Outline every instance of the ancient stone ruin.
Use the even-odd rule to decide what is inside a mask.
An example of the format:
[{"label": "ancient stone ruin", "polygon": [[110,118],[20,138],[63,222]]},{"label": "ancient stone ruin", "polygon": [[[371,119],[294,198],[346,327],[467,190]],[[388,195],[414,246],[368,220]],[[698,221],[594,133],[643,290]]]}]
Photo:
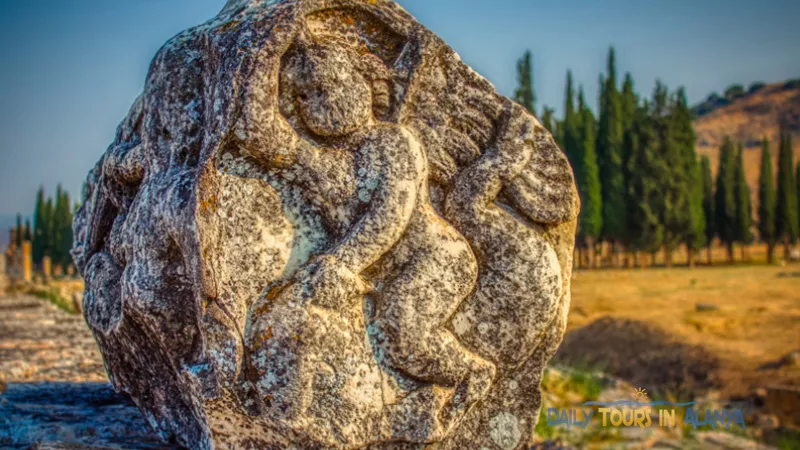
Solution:
[{"label": "ancient stone ruin", "polygon": [[520,106],[499,95],[491,84],[460,61],[456,53],[395,3],[387,0],[230,0],[218,16],[173,38],[155,56],[143,93],[117,131],[118,136],[88,176],[86,200],[76,217],[74,258],[87,283],[82,309],[101,349],[113,387],[130,395],[160,435],[191,448],[520,449],[532,441],[539,413],[541,373],[560,342],[566,325],[578,198],[569,164],[547,131]]},{"label": "ancient stone ruin", "polygon": [[2,266],[2,276],[3,280],[1,283],[4,290],[9,281],[15,284],[24,283],[30,283],[33,279],[32,245],[31,241],[23,240],[20,247],[16,245],[16,236],[20,231],[13,227],[9,232],[10,237],[8,246],[4,254],[0,256],[3,261]]}]

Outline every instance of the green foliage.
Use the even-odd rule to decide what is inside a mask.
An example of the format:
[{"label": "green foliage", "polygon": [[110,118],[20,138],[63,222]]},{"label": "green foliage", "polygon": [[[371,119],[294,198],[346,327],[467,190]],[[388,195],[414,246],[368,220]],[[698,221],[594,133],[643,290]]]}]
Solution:
[{"label": "green foliage", "polygon": [[759,219],[758,228],[761,240],[770,244],[774,244],[776,236],[775,231],[775,213],[777,199],[776,195],[773,172],[773,166],[769,146],[769,141],[765,138],[762,145],[762,151],[758,194],[759,198],[759,204],[758,215]]},{"label": "green foliage", "polygon": [[744,87],[740,84],[736,84],[728,87],[725,91],[724,95],[727,100],[733,101],[745,95]]},{"label": "green foliage", "polygon": [[663,181],[665,201],[664,207],[665,245],[671,250],[680,243],[685,243],[691,248],[701,248],[705,239],[704,233],[705,221],[702,212],[702,196],[700,187],[695,146],[696,139],[692,123],[692,114],[688,106],[684,89],[679,88],[671,99],[665,86],[658,81],[652,102],[656,111],[656,128],[661,144],[661,153],[666,162],[667,172]]},{"label": "green foliage", "polygon": [[[600,75],[598,121],[587,106],[581,88],[576,109],[574,85],[571,72],[567,72],[563,121],[553,121],[551,109],[545,108],[542,118],[544,126],[552,131],[574,168],[582,205],[578,229],[579,237],[586,242],[591,238],[623,245],[631,250],[653,252],[666,245],[670,250],[682,244],[696,250],[712,240],[717,230],[715,210],[731,211],[730,220],[722,221],[728,228],[735,225],[736,200],[747,186],[736,186],[736,155],[732,149],[729,153],[729,168],[721,181],[724,207],[717,209],[710,161],[706,158],[699,161],[695,149],[696,136],[693,127],[694,112],[688,106],[685,93],[682,88],[671,94],[665,85],[658,81],[651,101],[640,104],[632,76],[626,73],[621,90],[618,90],[614,48],[608,52],[607,73]],[[739,218],[750,217],[749,205],[745,205]],[[712,100],[717,103],[728,103],[727,99],[716,96]],[[727,94],[738,95],[736,88]],[[721,235],[726,236],[727,228],[722,230]],[[520,70],[526,66],[521,59]]]},{"label": "green foliage", "polygon": [[44,287],[37,287],[28,290],[28,294],[50,302],[56,306],[69,314],[80,314],[71,300],[62,296],[61,292],[57,288],[51,287],[52,288]]},{"label": "green foliage", "polygon": [[[798,221],[800,221],[800,163],[798,163],[795,179],[797,185],[796,196],[796,197],[798,201],[798,207],[797,211]],[[798,223],[798,231],[800,235],[800,223]]]},{"label": "green foliage", "polygon": [[[633,177],[632,172],[637,170],[631,166],[631,159],[635,151],[634,146],[638,141],[638,126],[642,124],[637,123],[637,114],[639,106],[639,100],[638,96],[635,92],[633,79],[630,73],[626,73],[621,96],[621,103],[623,134],[622,154],[623,168],[623,177],[626,188],[625,191],[625,210],[626,229],[631,229],[630,221],[635,217],[635,206],[636,199],[631,197],[630,183]],[[629,232],[623,242],[626,247],[632,248],[632,237]]]},{"label": "green foliage", "polygon": [[45,252],[47,235],[46,229],[47,229],[46,207],[44,193],[44,188],[41,186],[37,192],[37,197],[34,215],[34,232],[32,250],[32,254],[33,260],[36,264],[40,264]]},{"label": "green foliage", "polygon": [[752,207],[751,203],[750,190],[746,179],[743,156],[744,150],[740,142],[737,154],[735,186],[736,194],[736,216],[735,229],[736,241],[740,243],[747,244],[751,243],[753,239],[751,228],[752,224]]},{"label": "green foliage", "polygon": [[752,94],[757,92],[761,90],[767,86],[764,82],[753,82],[748,89],[748,94]]},{"label": "green foliage", "polygon": [[69,194],[62,189],[60,184],[57,189],[55,206],[52,225],[52,237],[53,243],[51,255],[54,263],[66,266],[72,262],[70,254],[73,239],[72,226],[72,206],[70,200]]},{"label": "green foliage", "polygon": [[53,256],[55,245],[54,220],[55,219],[54,204],[52,198],[48,198],[45,204],[45,212],[44,216],[45,226],[45,237],[46,235],[44,250],[45,256]]},{"label": "green foliage", "polygon": [[793,170],[794,170],[791,135],[781,127],[780,149],[778,167],[776,219],[775,231],[777,240],[786,243],[796,243],[798,236],[798,229],[800,225],[798,221],[798,210],[797,187],[795,183]]},{"label": "green foliage", "polygon": [[29,219],[26,219],[25,223],[24,240],[31,242],[32,242],[32,230],[31,226],[30,221]]},{"label": "green foliage", "polygon": [[68,193],[59,185],[54,199],[45,197],[44,188],[38,190],[34,217],[33,246],[32,255],[35,263],[40,264],[44,256],[49,256],[55,264],[67,265],[72,263],[70,252],[73,239],[72,222],[74,209]]},{"label": "green foliage", "polygon": [[655,134],[649,105],[646,101],[643,107],[637,108],[634,125],[625,135],[625,145],[630,151],[628,170],[630,178],[627,182],[627,225],[629,233],[628,242],[632,250],[654,252],[662,245],[664,231],[661,219],[661,211],[663,207],[663,197],[661,193],[660,181],[667,172],[665,162],[658,154],[659,141]]},{"label": "green foliage", "polygon": [[16,221],[16,227],[14,231],[14,236],[15,244],[17,248],[21,248],[23,240],[24,234],[22,218],[20,214],[17,214]]},{"label": "green foliage", "polygon": [[577,132],[580,144],[576,151],[576,162],[574,166],[575,174],[582,206],[579,218],[578,236],[589,243],[595,242],[600,235],[602,228],[602,205],[601,186],[595,150],[595,135],[596,123],[595,118],[585,102],[582,88],[579,94],[579,124],[580,128]]},{"label": "green foliage", "polygon": [[532,56],[530,50],[529,49],[517,63],[517,78],[518,86],[514,94],[514,100],[518,102],[530,112],[535,115],[535,93],[533,85],[532,62]]},{"label": "green foliage", "polygon": [[578,134],[580,117],[576,114],[575,107],[575,95],[571,71],[567,71],[567,75],[565,91],[565,113],[564,118],[561,124],[560,132],[561,146],[573,167],[579,163],[578,152],[580,144],[580,138]]},{"label": "green foliage", "polygon": [[600,115],[596,145],[600,175],[602,182],[603,228],[602,237],[611,242],[624,242],[628,236],[626,216],[626,189],[623,168],[623,120],[620,95],[616,85],[616,73],[614,49],[610,48],[608,56],[608,75],[601,89],[600,102]]},{"label": "green foliage", "polygon": [[703,193],[703,211],[706,223],[706,228],[705,232],[706,238],[706,244],[710,245],[716,235],[714,205],[714,183],[711,168],[710,160],[707,156],[703,156],[700,161],[701,180]]},{"label": "green foliage", "polygon": [[793,89],[800,88],[800,78],[796,78],[798,79],[793,79],[788,81],[784,84],[784,88],[787,89]]},{"label": "green foliage", "polygon": [[692,177],[690,184],[689,212],[690,216],[689,228],[686,237],[686,245],[695,250],[700,250],[703,246],[707,244],[707,223],[704,206],[705,196],[704,189],[703,168],[697,164],[696,158],[691,170]]},{"label": "green foliage", "polygon": [[716,184],[715,207],[715,226],[717,235],[721,241],[727,244],[731,244],[736,241],[737,196],[736,195],[736,153],[733,144],[729,138],[726,138],[720,150],[720,158]]},{"label": "green foliage", "polygon": [[541,118],[541,123],[551,134],[555,133],[554,125],[553,120],[554,122],[554,109],[544,106]]}]

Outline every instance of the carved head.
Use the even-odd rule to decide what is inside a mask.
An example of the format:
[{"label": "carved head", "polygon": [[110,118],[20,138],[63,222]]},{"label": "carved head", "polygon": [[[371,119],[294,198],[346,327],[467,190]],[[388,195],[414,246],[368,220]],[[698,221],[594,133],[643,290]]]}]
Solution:
[{"label": "carved head", "polygon": [[321,42],[309,42],[299,39],[297,47],[281,71],[281,77],[289,76],[292,87],[297,94],[299,114],[304,124],[315,134],[325,137],[338,137],[347,135],[365,126],[371,118],[371,89],[368,80],[358,71],[346,49]]},{"label": "carved head", "polygon": [[381,115],[388,111],[390,102],[389,71],[378,57],[368,52],[361,53],[335,39],[317,39],[301,34],[282,63],[281,75],[296,95],[299,116],[306,127],[316,135],[324,137],[338,137],[345,136],[367,125],[374,114]]}]

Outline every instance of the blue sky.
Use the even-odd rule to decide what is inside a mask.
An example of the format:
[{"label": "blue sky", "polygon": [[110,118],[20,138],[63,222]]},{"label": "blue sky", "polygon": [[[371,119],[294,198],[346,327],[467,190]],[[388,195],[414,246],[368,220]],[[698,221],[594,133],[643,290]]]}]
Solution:
[{"label": "blue sky", "polygon": [[[456,49],[467,63],[489,79],[507,96],[514,91],[516,60],[527,47],[534,51],[534,72],[539,109],[543,103],[561,109],[565,71],[571,67],[577,82],[584,85],[589,103],[596,104],[598,74],[603,70],[608,46],[616,46],[619,72],[632,71],[639,91],[648,94],[659,77],[670,87],[685,86],[692,103],[733,83],[770,82],[800,77],[800,26],[800,2],[789,0],[746,1],[742,0],[494,0],[403,0],[398,2]],[[225,0],[57,0],[21,1],[4,1],[0,7],[0,221],[18,212],[31,215],[37,187],[42,183],[51,194],[59,181],[76,197],[85,175],[112,140],[115,129],[142,88],[150,60],[163,42],[183,29],[207,20],[220,10]]]}]

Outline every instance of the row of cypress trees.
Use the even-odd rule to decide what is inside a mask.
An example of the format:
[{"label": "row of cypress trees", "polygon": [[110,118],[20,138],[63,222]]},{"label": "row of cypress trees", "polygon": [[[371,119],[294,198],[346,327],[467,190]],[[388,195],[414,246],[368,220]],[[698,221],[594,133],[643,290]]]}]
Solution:
[{"label": "row of cypress trees", "polygon": [[[644,263],[639,257],[640,253],[654,253],[664,248],[666,265],[672,264],[672,253],[681,246],[687,247],[691,266],[698,252],[706,246],[711,263],[711,245],[716,237],[727,247],[729,260],[734,261],[734,243],[746,245],[753,242],[753,213],[743,160],[743,146],[726,139],[720,150],[719,169],[716,180],[712,179],[711,164],[707,157],[698,158],[695,149],[696,138],[692,124],[693,118],[683,87],[671,92],[658,80],[650,99],[643,99],[636,93],[631,73],[626,73],[620,89],[617,78],[614,49],[610,48],[606,74],[600,76],[599,117],[595,117],[585,100],[582,87],[578,87],[577,100],[571,72],[567,72],[563,120],[556,120],[552,109],[544,107],[540,116],[543,125],[553,133],[572,164],[582,204],[578,228],[578,244],[582,251],[582,264],[591,267],[596,264],[595,248],[603,241],[611,248],[614,264],[619,267],[623,253],[633,253],[635,264]],[[781,131],[781,163],[777,191],[773,185],[771,163],[762,164],[758,231],[762,241],[768,243],[771,262],[776,242],[783,242],[787,248],[797,240],[800,187],[800,165],[794,179],[790,134]],[[535,96],[533,85],[531,54],[527,52],[517,64],[518,84],[514,99],[535,114]],[[769,159],[769,147],[765,141],[765,158]]]},{"label": "row of cypress trees", "polygon": [[59,184],[54,197],[45,197],[45,192],[43,186],[38,190],[34,215],[34,223],[32,235],[32,257],[35,264],[40,264],[44,256],[50,256],[54,265],[58,264],[65,267],[73,262],[70,253],[73,241],[72,218],[77,206],[72,204],[68,193]]},{"label": "row of cypress trees", "polygon": [[768,139],[764,139],[762,147],[761,167],[759,185],[759,216],[758,229],[761,240],[768,244],[768,258],[770,262],[774,262],[774,250],[777,244],[783,244],[785,251],[785,258],[789,258],[790,246],[797,243],[800,232],[800,163],[797,167],[795,175],[792,170],[793,166],[792,136],[782,126],[780,132],[777,187],[774,182],[773,169]]}]

